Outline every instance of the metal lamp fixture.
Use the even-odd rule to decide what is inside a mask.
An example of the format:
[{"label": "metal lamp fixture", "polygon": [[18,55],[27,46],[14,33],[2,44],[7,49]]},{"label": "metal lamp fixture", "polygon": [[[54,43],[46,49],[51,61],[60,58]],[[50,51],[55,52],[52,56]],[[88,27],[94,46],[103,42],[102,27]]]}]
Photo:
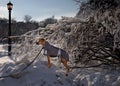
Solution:
[{"label": "metal lamp fixture", "polygon": [[12,10],[13,6],[13,5],[10,1],[7,5],[8,10]]}]

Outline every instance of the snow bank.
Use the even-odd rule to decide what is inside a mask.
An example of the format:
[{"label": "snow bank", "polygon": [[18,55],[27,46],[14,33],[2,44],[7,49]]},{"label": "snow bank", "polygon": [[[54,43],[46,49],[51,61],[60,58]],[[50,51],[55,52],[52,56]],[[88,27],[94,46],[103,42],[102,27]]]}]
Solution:
[{"label": "snow bank", "polygon": [[0,86],[67,86],[65,85],[70,86],[69,79],[70,78],[66,78],[64,73],[59,71],[63,71],[59,69],[58,71],[58,68],[53,64],[51,68],[49,68],[51,69],[47,68],[47,63],[43,61],[38,61],[40,62],[37,62],[26,70],[24,72],[22,76],[23,77],[21,77],[18,79],[13,78],[9,77],[4,79],[0,79]]},{"label": "snow bank", "polygon": [[109,70],[111,71],[104,69],[100,69],[96,68],[96,70],[92,68],[93,69],[81,69],[83,70],[78,72],[80,73],[75,77],[74,82],[74,86],[78,86],[76,85],[83,86],[120,86],[120,80],[119,79],[120,75],[119,71]]},{"label": "snow bank", "polygon": [[[9,78],[1,78],[0,81],[0,86],[120,86],[120,71],[111,70],[98,68],[82,69],[77,69],[71,70],[71,71],[68,77],[65,76],[65,70],[62,64],[60,66],[56,66],[55,61],[56,63],[56,59],[52,59],[52,63],[53,63],[51,68],[48,68],[47,65],[46,58],[42,58],[43,60],[42,62],[40,59],[31,66],[26,70],[23,72],[21,77],[17,79],[15,78],[7,77]],[[11,67],[15,68],[12,64]],[[7,70],[7,65],[9,64],[6,64],[6,68]],[[22,65],[21,69],[23,67]],[[9,65],[10,67],[10,62]]]}]

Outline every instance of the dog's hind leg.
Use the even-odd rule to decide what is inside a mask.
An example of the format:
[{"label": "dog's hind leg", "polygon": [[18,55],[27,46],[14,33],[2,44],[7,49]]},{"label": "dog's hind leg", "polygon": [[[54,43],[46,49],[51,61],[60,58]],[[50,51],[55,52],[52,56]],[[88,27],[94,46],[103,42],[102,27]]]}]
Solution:
[{"label": "dog's hind leg", "polygon": [[70,68],[69,67],[67,63],[67,60],[63,58],[61,58],[61,61],[66,68],[66,76],[68,76]]}]

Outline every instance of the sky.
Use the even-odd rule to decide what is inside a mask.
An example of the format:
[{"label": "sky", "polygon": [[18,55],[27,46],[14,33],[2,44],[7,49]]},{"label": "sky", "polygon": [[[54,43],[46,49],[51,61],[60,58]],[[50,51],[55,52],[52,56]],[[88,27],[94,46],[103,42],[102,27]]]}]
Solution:
[{"label": "sky", "polygon": [[[75,1],[73,0],[11,0],[12,4],[13,2],[12,18],[13,18],[18,21],[22,21],[23,20],[25,15],[29,15],[32,16],[33,21],[34,20],[40,21],[45,19],[46,18],[52,17],[54,14],[55,18],[60,19],[62,15],[63,16],[66,16],[71,17],[75,16],[79,9],[77,8],[79,8]],[[10,0],[0,0],[0,17],[4,18],[2,17],[8,18],[8,11],[6,5],[9,1]]]}]

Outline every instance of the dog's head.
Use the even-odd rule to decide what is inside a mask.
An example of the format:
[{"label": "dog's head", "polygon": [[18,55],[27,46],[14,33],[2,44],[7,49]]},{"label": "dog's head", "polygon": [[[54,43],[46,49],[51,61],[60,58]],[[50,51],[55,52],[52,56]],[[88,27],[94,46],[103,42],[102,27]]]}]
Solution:
[{"label": "dog's head", "polygon": [[45,40],[44,38],[40,38],[37,42],[36,40],[36,44],[38,45],[41,44],[39,45],[44,45],[46,41]]}]

